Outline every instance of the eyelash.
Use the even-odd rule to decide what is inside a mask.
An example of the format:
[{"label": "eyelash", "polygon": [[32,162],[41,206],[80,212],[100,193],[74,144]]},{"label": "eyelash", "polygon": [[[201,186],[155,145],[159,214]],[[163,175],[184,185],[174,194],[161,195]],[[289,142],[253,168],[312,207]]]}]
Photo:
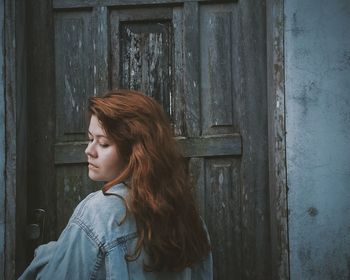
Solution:
[{"label": "eyelash", "polygon": [[[110,145],[108,144],[103,144],[99,143],[99,147],[100,145],[102,148],[106,148]],[[94,140],[93,138],[89,138],[88,140],[91,144]]]}]

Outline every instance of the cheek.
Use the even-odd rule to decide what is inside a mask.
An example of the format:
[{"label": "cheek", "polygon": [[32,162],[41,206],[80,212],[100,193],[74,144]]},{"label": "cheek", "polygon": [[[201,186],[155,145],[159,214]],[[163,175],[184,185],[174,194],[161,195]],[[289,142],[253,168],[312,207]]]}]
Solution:
[{"label": "cheek", "polygon": [[105,164],[104,165],[108,171],[112,172],[120,169],[120,161],[121,163],[120,157],[115,150],[114,150],[109,153],[105,155],[104,160]]}]

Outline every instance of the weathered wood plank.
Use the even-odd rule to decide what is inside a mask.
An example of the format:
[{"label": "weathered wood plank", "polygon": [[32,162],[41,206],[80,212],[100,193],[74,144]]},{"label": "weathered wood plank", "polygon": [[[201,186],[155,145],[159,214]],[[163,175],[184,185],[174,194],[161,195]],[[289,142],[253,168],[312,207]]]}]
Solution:
[{"label": "weathered wood plank", "polygon": [[[6,208],[6,185],[5,176],[0,176],[0,278],[5,280],[5,243],[6,241],[5,236]],[[3,72],[1,72],[0,79],[0,174],[5,174],[6,170],[5,168],[6,160],[5,162],[6,156],[5,144],[6,138],[5,131],[5,120],[6,122],[5,113],[5,87],[6,83],[5,80],[5,76]],[[0,1],[0,38],[4,38],[4,25],[5,21],[4,14],[4,7],[5,9],[4,1]],[[4,45],[3,42],[0,46],[0,69],[4,69],[5,61],[5,52]]]},{"label": "weathered wood plank", "polygon": [[191,138],[183,139],[178,139],[179,143],[182,147],[185,157],[201,157],[222,156],[237,155],[241,155],[241,140],[240,135],[219,135],[215,136],[207,136]]},{"label": "weathered wood plank", "polygon": [[[93,9],[93,20],[92,27],[94,35],[92,39],[93,43],[94,65],[93,64],[94,86],[94,95],[96,95],[106,91],[109,87],[109,71],[108,51],[109,47],[108,38],[109,33],[108,30],[108,11],[107,7],[100,6]],[[86,105],[85,104],[84,100],[82,104]]]},{"label": "weathered wood plank", "polygon": [[162,21],[171,20],[172,18],[172,8],[166,7],[159,6],[155,7],[139,7],[138,9],[132,8],[134,9],[112,9],[112,12],[118,13],[118,17],[120,21]]},{"label": "weathered wood plank", "polygon": [[[55,90],[54,55],[54,15],[51,1],[41,0],[27,0],[27,26],[28,52],[27,84],[28,96],[28,135],[27,139],[28,155],[27,167],[28,169],[28,194],[27,198],[28,204],[28,217],[38,208],[46,209],[45,224],[45,229],[42,242],[46,242],[57,239],[56,230],[56,215],[54,207],[56,204],[54,164],[53,145],[55,137],[55,100],[56,94]],[[27,251],[27,261],[31,261],[33,251],[38,244],[39,240],[31,243],[25,240],[28,244]],[[63,111],[63,108],[57,108],[58,111]],[[23,234],[20,238],[24,238]]]},{"label": "weathered wood plank", "polygon": [[174,48],[173,55],[174,59],[173,66],[174,64],[172,86],[173,93],[170,105],[171,106],[170,110],[172,113],[172,121],[174,133],[175,136],[185,136],[184,133],[185,118],[184,113],[184,100],[183,93],[184,95],[183,66],[183,13],[181,7],[174,7],[173,12],[172,26],[173,30],[173,42]]},{"label": "weathered wood plank", "polygon": [[284,78],[284,18],[283,1],[269,1],[267,3],[267,70],[268,101],[269,161],[270,206],[272,261],[272,279],[289,279],[289,255],[288,232],[288,212],[287,197],[286,160],[285,97],[284,87],[285,83]]},{"label": "weathered wood plank", "polygon": [[[177,139],[182,148],[185,157],[204,157],[241,155],[241,136],[237,134],[235,135],[222,135],[206,137],[188,138],[183,138]],[[88,142],[69,142],[67,143],[59,143],[55,145],[55,164],[60,164],[81,163],[86,162],[86,157],[84,153],[87,143]]]},{"label": "weathered wood plank", "polygon": [[[64,108],[64,111],[57,111],[56,126],[56,135],[58,141],[70,141],[83,140],[85,136],[86,125],[85,114],[87,98],[97,92],[97,88],[94,84],[95,79],[99,80],[102,76],[102,83],[99,87],[103,87],[106,80],[105,73],[101,73],[97,74],[98,67],[107,68],[103,61],[98,65],[91,61],[95,53],[93,49],[94,47],[97,55],[104,55],[102,50],[105,46],[97,46],[98,42],[93,43],[92,24],[92,11],[62,12],[55,13],[55,59],[56,89],[56,101],[58,108]],[[99,39],[105,35],[101,34]]]},{"label": "weathered wood plank", "polygon": [[173,65],[172,54],[173,43],[172,36],[171,20],[172,16],[172,9],[160,7],[156,9],[147,8],[119,10],[112,10],[111,14],[112,36],[111,40],[112,44],[111,48],[112,54],[112,85],[119,87],[140,90],[153,97],[161,104],[171,119],[172,113],[170,109],[170,104],[172,96],[172,69]]},{"label": "weathered wood plank", "polygon": [[[82,8],[90,7],[103,6],[125,6],[144,5],[148,5],[171,4],[180,4],[189,2],[193,2],[193,0],[53,0],[53,7],[56,9]],[[238,0],[198,0],[195,2],[220,3],[231,2],[235,2]]]},{"label": "weathered wood plank", "polygon": [[200,69],[199,53],[200,49],[199,44],[199,8],[197,2],[186,2],[184,5],[183,35],[184,41],[184,88],[185,110],[185,133],[187,137],[197,136],[201,134],[200,127],[200,93],[199,89],[200,85],[199,67]]},{"label": "weathered wood plank", "polygon": [[204,220],[205,218],[206,203],[205,198],[205,165],[204,167],[205,159],[203,158],[190,158],[188,163],[189,171],[192,181],[193,185],[195,189],[196,200],[198,207],[200,215]]},{"label": "weathered wood plank", "polygon": [[241,188],[240,169],[241,163],[240,158],[222,158],[218,157],[205,160],[205,197],[206,213],[205,217],[210,235],[212,244],[214,268],[214,279],[240,279],[241,271],[242,267],[240,251],[241,245],[241,238],[242,230],[240,226],[241,214],[241,205],[240,198]]},{"label": "weathered wood plank", "polygon": [[110,68],[110,78],[111,88],[121,88],[122,83],[121,62],[121,54],[120,56],[121,48],[121,41],[120,22],[119,13],[111,11],[109,16],[110,44],[109,49],[111,61],[110,62],[111,67]]},{"label": "weathered wood plank", "polygon": [[102,183],[98,184],[98,183],[91,180],[87,180],[87,166],[84,164],[75,164],[73,165],[61,165],[56,168],[56,182],[57,204],[56,208],[57,216],[57,232],[60,233],[66,226],[69,219],[78,203],[83,199],[90,193],[96,191],[102,187]]},{"label": "weathered wood plank", "polygon": [[239,40],[237,56],[233,57],[234,61],[233,65],[237,65],[238,69],[235,73],[235,80],[237,88],[237,103],[240,126],[239,130],[242,136],[242,170],[241,168],[242,187],[241,191],[242,213],[241,225],[242,229],[242,237],[241,244],[243,260],[242,265],[242,279],[252,280],[259,279],[271,279],[271,260],[269,210],[268,203],[269,199],[268,164],[267,113],[266,56],[266,17],[264,1],[245,0],[238,2],[237,9],[232,17],[236,21],[235,28]]},{"label": "weathered wood plank", "polygon": [[26,1],[16,1],[16,32],[15,30],[16,36],[15,42],[16,48],[16,65],[14,65],[16,72],[16,139],[15,143],[16,149],[16,231],[17,234],[15,248],[16,246],[16,277],[18,276],[19,270],[26,265],[26,240],[18,238],[18,233],[22,233],[25,232],[27,217],[27,187],[28,183],[27,178],[27,159],[28,147],[27,142],[28,138],[27,134],[28,122],[28,116],[27,112],[28,108],[27,103],[27,51],[26,22]]},{"label": "weathered wood plank", "polygon": [[16,49],[15,45],[16,39],[16,6],[14,1],[4,1],[4,12],[6,15],[4,21],[5,27],[4,32],[5,46],[5,95],[5,136],[6,158],[4,178],[6,178],[5,185],[5,203],[6,211],[4,212],[5,218],[5,246],[4,257],[5,271],[4,279],[15,279],[15,256],[16,248],[15,244],[16,236],[16,170],[16,100]]},{"label": "weathered wood plank", "polygon": [[[125,34],[126,29],[130,23],[136,23],[142,21],[148,21],[149,23],[157,21],[164,24],[164,21],[170,21],[172,17],[172,8],[157,7],[157,11],[155,14],[155,9],[151,8],[132,9],[123,9],[121,10],[111,9],[109,18],[110,42],[109,50],[111,59],[110,76],[111,87],[114,88],[130,87],[126,78],[129,77],[127,69],[129,69],[129,62],[127,65],[126,57],[123,57],[123,53],[129,51],[129,49],[125,49],[127,44],[126,40],[127,40],[130,34]],[[136,68],[135,76],[143,74],[144,78],[149,77],[149,76],[145,71],[141,64],[141,69]],[[145,80],[143,85],[140,89],[144,88],[149,89]],[[143,62],[148,58],[143,55],[142,56]],[[131,61],[134,67],[137,61]],[[144,35],[144,40],[148,40],[147,39]],[[150,29],[146,33],[150,33]],[[143,63],[145,67],[147,63]],[[138,88],[138,85],[133,86]],[[143,83],[141,79],[140,84]]]},{"label": "weathered wood plank", "polygon": [[219,4],[215,5],[204,5],[200,7],[200,39],[201,91],[202,133],[207,134],[232,133],[233,129],[232,70],[232,16],[232,11],[233,5],[225,4]]}]

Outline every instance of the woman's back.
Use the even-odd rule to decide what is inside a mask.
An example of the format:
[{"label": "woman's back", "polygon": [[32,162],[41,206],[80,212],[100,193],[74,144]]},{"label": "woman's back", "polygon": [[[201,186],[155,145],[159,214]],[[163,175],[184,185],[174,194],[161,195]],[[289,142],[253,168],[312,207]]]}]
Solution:
[{"label": "woman's back", "polygon": [[139,279],[212,279],[212,265],[211,254],[208,255],[207,259],[199,263],[192,268],[186,268],[180,272],[148,272],[144,270],[144,263],[150,262],[147,255],[143,249],[137,260],[129,261],[124,257],[133,253],[137,242],[137,233],[135,220],[133,216],[126,213],[125,200],[129,189],[123,184],[119,184],[110,188],[105,194],[101,191],[94,192],[84,199],[76,208],[67,226],[61,235],[57,242],[51,242],[38,248],[35,259],[20,279]]}]

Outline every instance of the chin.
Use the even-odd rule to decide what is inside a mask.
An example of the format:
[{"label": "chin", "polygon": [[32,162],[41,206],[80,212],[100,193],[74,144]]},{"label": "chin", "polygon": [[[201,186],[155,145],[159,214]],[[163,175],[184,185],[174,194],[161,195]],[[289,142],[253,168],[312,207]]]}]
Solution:
[{"label": "chin", "polygon": [[103,181],[103,178],[97,174],[93,173],[94,172],[89,171],[88,176],[91,180],[96,181]]}]

